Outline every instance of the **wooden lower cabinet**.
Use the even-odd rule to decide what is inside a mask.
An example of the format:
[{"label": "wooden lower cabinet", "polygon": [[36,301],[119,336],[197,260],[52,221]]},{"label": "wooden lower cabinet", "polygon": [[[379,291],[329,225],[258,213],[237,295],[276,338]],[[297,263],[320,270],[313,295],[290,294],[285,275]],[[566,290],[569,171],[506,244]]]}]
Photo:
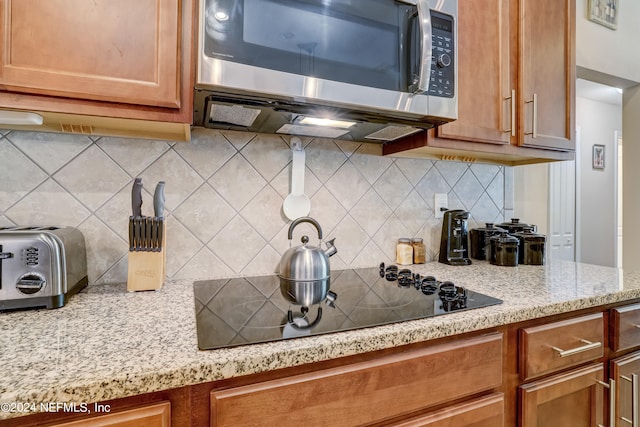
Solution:
[{"label": "wooden lower cabinet", "polygon": [[240,387],[212,391],[210,395],[211,427],[272,426],[282,427],[306,425],[321,426],[359,426],[382,422],[498,388],[502,385],[502,368],[503,337],[499,332],[486,335],[407,351],[367,361]]},{"label": "wooden lower cabinet", "polygon": [[610,319],[611,331],[610,337],[611,345],[611,349],[616,352],[631,349],[640,346],[640,334],[638,328],[640,324],[640,304],[634,304],[615,308],[611,310],[611,321]]},{"label": "wooden lower cabinet", "polygon": [[[636,426],[640,420],[636,419],[634,424],[634,410],[637,415],[640,410],[640,395],[633,396],[633,386],[634,374],[640,377],[640,350],[625,356],[615,359],[611,361],[610,372],[611,378],[615,380],[616,387],[615,406],[615,427],[630,426]],[[636,390],[640,384],[636,384]],[[638,378],[634,380],[638,383]]]},{"label": "wooden lower cabinet", "polygon": [[458,427],[462,426],[473,427],[495,427],[504,425],[504,395],[500,393],[496,393],[485,397],[476,399],[466,403],[456,405],[416,418],[398,423],[390,424],[390,427]]},{"label": "wooden lower cabinet", "polygon": [[604,313],[597,313],[531,327],[521,328],[519,332],[519,348],[520,376],[524,381],[594,360],[603,356],[604,352]]},{"label": "wooden lower cabinet", "polygon": [[585,367],[576,369],[523,385],[518,388],[520,427],[543,427],[547,426],[570,427],[587,427],[604,426],[605,388],[600,382],[605,381],[604,364],[592,364]]},{"label": "wooden lower cabinet", "polygon": [[114,413],[107,414],[87,419],[74,421],[51,425],[51,427],[171,427],[171,403],[167,401],[156,404]]}]

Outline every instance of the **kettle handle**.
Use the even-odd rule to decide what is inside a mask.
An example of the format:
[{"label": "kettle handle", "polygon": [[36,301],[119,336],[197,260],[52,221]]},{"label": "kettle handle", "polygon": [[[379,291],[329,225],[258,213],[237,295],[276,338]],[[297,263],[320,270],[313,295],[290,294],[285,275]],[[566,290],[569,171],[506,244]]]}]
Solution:
[{"label": "kettle handle", "polygon": [[306,222],[312,224],[317,229],[318,233],[318,238],[322,241],[323,236],[321,227],[318,222],[314,219],[310,217],[301,217],[294,220],[291,224],[288,231],[288,240],[292,240],[293,236],[293,230],[298,224]]}]

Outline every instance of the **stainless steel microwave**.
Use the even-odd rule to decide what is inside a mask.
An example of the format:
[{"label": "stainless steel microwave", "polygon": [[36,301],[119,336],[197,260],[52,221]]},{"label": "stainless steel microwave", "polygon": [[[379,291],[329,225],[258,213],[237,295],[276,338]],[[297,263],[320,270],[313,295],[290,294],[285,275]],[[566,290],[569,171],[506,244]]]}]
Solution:
[{"label": "stainless steel microwave", "polygon": [[207,127],[385,142],[456,119],[458,102],[457,79],[457,0],[199,0],[199,45],[194,114],[194,125]]}]

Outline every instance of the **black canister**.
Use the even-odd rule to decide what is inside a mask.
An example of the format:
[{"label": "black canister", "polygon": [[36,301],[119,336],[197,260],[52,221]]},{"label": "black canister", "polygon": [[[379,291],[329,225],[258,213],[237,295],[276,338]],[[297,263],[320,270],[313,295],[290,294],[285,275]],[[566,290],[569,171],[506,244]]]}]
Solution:
[{"label": "black canister", "polygon": [[516,218],[511,218],[510,222],[505,222],[498,225],[498,227],[502,228],[510,234],[518,233],[528,228],[535,232],[537,228],[533,225],[520,222],[520,219]]},{"label": "black canister", "polygon": [[475,228],[470,230],[470,254],[472,258],[480,260],[485,260],[489,258],[490,249],[489,244],[489,238],[506,230],[497,227],[492,223],[486,223],[486,228]]},{"label": "black canister", "polygon": [[546,236],[541,234],[536,234],[530,229],[526,229],[521,232],[513,234],[519,241],[519,263],[527,265],[544,265],[545,252]]},{"label": "black canister", "polygon": [[506,232],[502,232],[501,234],[493,236],[489,238],[490,244],[490,263],[499,266],[518,266],[519,239],[510,235]]}]

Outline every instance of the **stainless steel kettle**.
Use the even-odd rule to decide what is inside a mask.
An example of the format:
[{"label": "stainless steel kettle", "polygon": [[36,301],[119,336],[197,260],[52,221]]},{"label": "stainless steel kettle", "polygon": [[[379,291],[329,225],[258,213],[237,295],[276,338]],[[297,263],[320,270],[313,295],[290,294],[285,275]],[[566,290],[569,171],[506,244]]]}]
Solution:
[{"label": "stainless steel kettle", "polygon": [[[304,307],[308,307],[330,297],[335,300],[335,294],[329,294],[330,282],[330,266],[329,257],[335,254],[337,250],[333,243],[335,239],[326,242],[327,249],[323,250],[319,247],[308,245],[309,237],[305,235],[301,239],[302,245],[289,248],[281,258],[279,272],[281,294],[290,301]],[[302,223],[311,223],[317,230],[321,243],[323,238],[321,227],[315,219],[308,217],[302,217],[293,221],[289,227],[288,238],[291,242],[293,235],[293,231],[296,226]]]}]

